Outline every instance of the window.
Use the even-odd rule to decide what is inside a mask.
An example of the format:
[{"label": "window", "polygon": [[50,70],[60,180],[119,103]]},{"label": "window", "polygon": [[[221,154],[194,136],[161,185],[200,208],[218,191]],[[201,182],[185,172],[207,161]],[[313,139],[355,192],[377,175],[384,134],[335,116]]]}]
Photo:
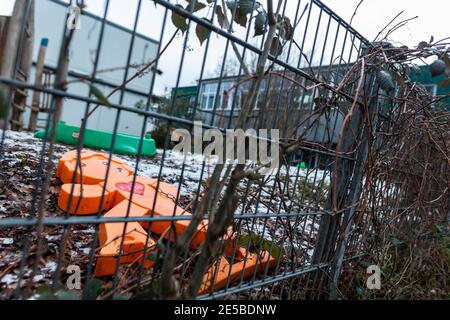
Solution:
[{"label": "window", "polygon": [[206,83],[202,85],[202,93],[200,97],[201,101],[200,104],[202,109],[207,110],[212,110],[214,106],[215,98],[215,96],[217,92],[217,84],[215,83]]},{"label": "window", "polygon": [[304,91],[299,93],[295,98],[294,96],[294,100],[298,105],[299,109],[307,110],[311,110],[313,109],[315,96],[314,95],[314,89],[313,91],[305,92]]},{"label": "window", "polygon": [[[261,82],[257,95],[257,97],[255,103],[254,110],[259,110],[261,105],[264,106],[268,104],[269,103],[263,99],[267,99],[266,98],[270,99],[271,96],[274,97],[278,95],[279,90],[273,88],[278,88],[280,87],[280,83],[278,81],[271,84],[272,88],[271,88],[266,91],[267,85],[267,80],[263,79]],[[276,81],[276,79],[272,79],[272,81]]]},{"label": "window", "polygon": [[312,93],[308,93],[310,94],[305,94],[304,98],[303,99],[303,104],[308,105],[312,104],[314,101],[314,97]]},{"label": "window", "polygon": [[[222,108],[223,104],[224,95],[224,91],[229,89],[232,85],[232,83],[230,82],[223,82],[221,85],[221,89],[219,93],[220,103],[217,108],[220,109]],[[225,107],[226,110],[231,110],[232,106],[232,103],[234,95],[234,90],[231,90],[228,94],[228,99],[227,104]]]},{"label": "window", "polygon": [[201,105],[202,109],[206,110],[210,110],[214,108],[215,95],[210,93],[203,93],[202,96],[202,100]]},{"label": "window", "polygon": [[436,96],[437,92],[437,85],[435,84],[425,84],[424,87],[432,96]]},{"label": "window", "polygon": [[[235,82],[228,81],[226,82],[222,82],[220,88],[218,95],[217,93],[218,83],[203,83],[200,98],[200,103],[201,109],[206,110],[214,110],[214,106],[217,110],[221,110],[223,106],[224,91],[229,89]],[[240,89],[235,88],[229,92],[228,100],[224,110],[232,110],[234,106],[234,110],[239,110],[240,108],[241,97],[242,93]],[[237,95],[235,90],[238,90]],[[217,105],[215,106],[215,102]]]},{"label": "window", "polygon": [[237,111],[235,110],[240,110],[241,104],[241,91],[239,90],[238,89],[237,94],[234,90],[229,93],[227,104],[227,110],[232,110]]},{"label": "window", "polygon": [[[437,85],[435,84],[424,84],[423,87],[432,97],[435,97],[437,94]],[[436,106],[435,104],[431,104],[430,106],[432,109],[436,108]]]}]

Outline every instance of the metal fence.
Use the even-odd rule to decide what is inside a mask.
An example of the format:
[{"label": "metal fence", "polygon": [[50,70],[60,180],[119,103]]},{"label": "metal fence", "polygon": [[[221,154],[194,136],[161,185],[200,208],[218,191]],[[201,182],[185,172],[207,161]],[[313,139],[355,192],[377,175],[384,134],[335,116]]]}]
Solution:
[{"label": "metal fence", "polygon": [[[67,24],[55,26],[64,30],[53,89],[18,80],[17,64],[11,77],[1,76],[0,82],[6,89],[6,110],[0,146],[2,188],[0,230],[2,239],[12,238],[14,243],[2,246],[0,253],[4,261],[0,277],[11,279],[1,283],[3,296],[30,297],[36,288],[48,283],[56,290],[69,279],[71,265],[80,266],[83,286],[80,291],[88,299],[95,279],[101,279],[102,298],[110,298],[117,294],[132,294],[149,298],[157,296],[165,253],[172,245],[176,222],[190,221],[193,216],[173,214],[158,216],[151,214],[139,217],[130,215],[131,199],[122,217],[105,217],[106,209],[101,205],[93,215],[70,214],[76,187],[72,187],[66,211],[55,204],[61,184],[55,176],[57,161],[69,148],[54,142],[55,126],[61,115],[54,111],[73,100],[83,116],[79,119],[80,133],[75,169],[82,165],[81,150],[84,145],[83,129],[90,123],[80,121],[102,108],[114,114],[112,130],[111,151],[117,140],[119,122],[124,113],[132,113],[138,116],[131,125],[141,128],[139,151],[136,156],[119,156],[109,151],[100,202],[106,201],[106,187],[116,155],[134,169],[132,182],[140,175],[156,179],[158,191],[164,181],[177,187],[174,203],[188,211],[193,210],[205,193],[206,183],[214,167],[214,161],[190,155],[178,155],[171,151],[169,128],[193,128],[196,120],[207,119],[204,128],[233,129],[234,121],[231,116],[223,116],[223,79],[229,79],[228,64],[234,65],[232,84],[246,82],[245,64],[252,73],[264,48],[264,36],[253,37],[257,11],[249,10],[247,28],[240,27],[234,20],[238,6],[225,8],[229,26],[222,26],[216,20],[219,1],[209,1],[203,10],[194,10],[197,1],[138,0],[130,6],[134,9],[129,42],[116,44],[128,48],[122,82],[107,102],[92,90],[85,94],[71,89],[72,83],[61,84],[65,72],[57,68],[67,62],[72,73],[67,53],[69,49],[73,58],[81,48],[70,47],[70,38],[84,29],[67,29]],[[278,55],[270,54],[268,63],[275,72],[264,77],[257,104],[249,117],[248,127],[256,129],[280,129],[281,144],[303,137],[296,153],[283,157],[276,174],[260,181],[243,180],[236,189],[240,202],[234,213],[232,240],[248,255],[264,248],[277,258],[275,264],[246,270],[245,262],[238,265],[236,252],[227,256],[228,277],[216,289],[214,282],[197,298],[286,299],[319,297],[330,288],[330,280],[338,281],[342,262],[359,256],[357,250],[348,255],[345,250],[347,240],[338,235],[340,228],[349,228],[354,210],[351,206],[359,198],[367,149],[364,145],[366,128],[362,116],[354,118],[342,137],[343,143],[338,153],[336,146],[343,120],[354,100],[359,75],[349,75],[354,82],[341,91],[338,86],[368,45],[368,41],[328,7],[318,0],[283,1],[279,17],[289,17],[293,34],[280,42],[284,48]],[[137,72],[135,78],[149,73],[148,99],[141,109],[123,103],[129,80],[137,71],[131,68],[135,40],[146,17],[145,12],[152,12],[157,19],[151,22],[152,35],[158,34],[156,56],[151,69]],[[46,139],[41,141],[6,130],[13,107],[11,102],[18,89],[51,95],[50,111],[46,115]],[[106,277],[94,277],[94,268],[98,261],[100,232],[107,223],[122,226],[123,232],[113,274]],[[178,102],[177,93],[186,84],[203,83],[209,76],[212,66],[216,67],[214,100],[208,110],[202,102],[207,99],[200,88],[193,95],[190,111]],[[134,263],[122,263],[126,242],[127,226],[138,223],[145,228],[145,255]],[[199,255],[199,248],[187,248],[178,260],[174,275],[180,286],[177,291],[183,292],[191,279],[194,264]],[[106,0],[99,22],[101,26],[95,44],[92,67],[85,81],[89,84],[96,83],[108,16],[112,1]],[[154,119],[164,133],[157,155],[151,159],[141,154],[148,121]],[[230,90],[227,114],[239,114],[239,90]],[[164,104],[154,101],[155,90],[161,84],[174,88]],[[321,100],[335,96],[333,108],[318,114]],[[217,257],[211,257],[210,266],[217,278],[222,265]],[[161,234],[152,229],[152,224],[170,222],[171,227]],[[376,91],[371,77],[364,82],[375,100],[368,105],[376,105]],[[148,255],[155,252],[150,239],[157,243],[158,253],[150,258],[154,263],[152,268],[145,267]],[[333,181],[333,170],[337,160],[341,167],[338,181]],[[221,246],[215,252],[219,258],[226,249],[226,239],[222,239]],[[179,19],[186,28],[176,31],[173,21]],[[196,34],[207,34],[200,47]],[[26,174],[15,176],[25,166],[29,167]],[[80,182],[74,173],[72,183]],[[298,83],[310,90],[299,90]],[[253,9],[260,5],[250,1]],[[136,183],[131,186],[132,198]],[[241,266],[238,273],[233,265]],[[24,0],[29,7],[33,1]],[[35,19],[49,19],[38,15]],[[206,211],[203,219],[210,218]],[[337,200],[333,201],[333,189]],[[240,99],[245,100],[245,91]]]}]

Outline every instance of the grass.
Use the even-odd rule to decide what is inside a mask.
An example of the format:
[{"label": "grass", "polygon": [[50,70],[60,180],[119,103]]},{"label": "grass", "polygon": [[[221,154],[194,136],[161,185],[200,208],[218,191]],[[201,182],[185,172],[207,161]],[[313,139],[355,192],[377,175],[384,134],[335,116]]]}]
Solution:
[{"label": "grass", "polygon": [[[432,225],[429,230],[421,231],[411,229],[409,233],[401,237],[390,235],[377,257],[366,258],[353,265],[349,263],[344,267],[343,278],[339,286],[340,291],[345,298],[368,300],[378,299],[387,300],[395,300],[402,299],[415,300],[419,299],[427,300],[450,299],[450,233],[447,227]],[[381,268],[381,290],[370,290],[365,286],[368,275],[366,271],[368,266],[374,264]]]}]

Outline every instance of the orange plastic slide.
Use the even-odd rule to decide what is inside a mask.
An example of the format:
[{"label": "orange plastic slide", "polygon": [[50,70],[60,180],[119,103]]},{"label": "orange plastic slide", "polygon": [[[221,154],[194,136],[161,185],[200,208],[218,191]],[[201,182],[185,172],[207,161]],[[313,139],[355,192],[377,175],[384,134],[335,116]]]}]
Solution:
[{"label": "orange plastic slide", "polygon": [[248,256],[241,261],[236,262],[232,265],[228,262],[227,258],[223,256],[219,258],[219,262],[217,266],[217,261],[214,261],[212,265],[203,278],[203,283],[199,290],[199,294],[205,294],[210,293],[212,289],[216,290],[225,288],[227,285],[239,280],[249,278],[254,274],[256,268],[256,273],[266,270],[267,266],[270,268],[276,265],[277,260],[266,251],[261,251],[260,257],[256,254],[248,253]]},{"label": "orange plastic slide", "polygon": [[[105,223],[100,225],[99,232],[99,239],[101,246],[99,256],[97,260],[95,272],[95,276],[103,276],[115,274],[122,238],[123,236],[123,248],[120,263],[123,264],[135,262],[141,263],[144,248],[147,237],[147,233],[141,225],[137,222],[128,222],[124,233],[125,223]],[[107,212],[104,217],[123,217],[127,210],[129,204],[130,206],[130,216],[145,216],[149,211],[128,201],[124,200]],[[147,251],[149,253],[156,243],[153,239],[148,238]],[[145,267],[151,267],[153,264],[153,260],[145,259]]]},{"label": "orange plastic slide", "polygon": [[[61,209],[77,215],[90,215],[97,214],[101,210],[107,211],[103,217],[140,217],[152,215],[156,216],[191,215],[176,204],[177,186],[161,182],[158,184],[157,180],[139,176],[134,177],[134,171],[122,161],[112,158],[110,162],[107,181],[105,178],[108,170],[109,155],[82,149],[80,155],[79,165],[77,165],[77,151],[73,150],[65,154],[60,158],[56,174],[63,182],[58,199],[58,204]],[[99,232],[100,252],[97,260],[95,272],[96,276],[114,275],[122,243],[122,253],[120,263],[129,263],[142,261],[143,250],[147,241],[147,253],[153,249],[155,241],[147,235],[148,223],[130,222],[101,223]],[[233,281],[239,278],[244,266],[245,249],[239,248],[234,251],[231,227],[230,229],[225,252],[229,256],[235,252],[235,260],[239,262],[231,266],[231,276]],[[215,281],[214,288],[219,289],[225,287],[230,266],[226,259],[222,257]],[[200,224],[190,246],[197,249],[206,239],[207,221]],[[156,234],[164,234],[167,238],[171,221],[155,221],[150,224],[150,230]],[[255,270],[257,262],[256,256],[249,254],[245,264],[244,277],[251,275]],[[205,276],[205,282],[200,292],[206,292],[212,287],[210,283],[215,271],[215,263]],[[189,224],[189,220],[180,220],[175,222],[176,235],[181,235]],[[261,269],[264,262],[269,262],[270,267],[275,259],[266,252],[262,254],[266,260],[259,260],[257,270]],[[153,260],[145,259],[145,267],[152,267]],[[228,270],[221,272],[223,266]]]}]

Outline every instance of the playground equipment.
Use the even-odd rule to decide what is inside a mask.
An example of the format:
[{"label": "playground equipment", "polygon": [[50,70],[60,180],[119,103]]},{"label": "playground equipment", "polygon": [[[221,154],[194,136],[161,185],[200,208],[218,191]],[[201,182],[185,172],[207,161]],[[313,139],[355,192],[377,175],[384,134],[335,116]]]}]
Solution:
[{"label": "playground equipment", "polygon": [[[85,129],[83,140],[85,146],[95,149],[103,149],[108,150],[111,148],[113,133],[102,131],[89,129]],[[116,136],[113,151],[120,154],[137,155],[139,150],[140,137],[125,134],[117,133]],[[77,145],[80,135],[80,128],[78,127],[66,125],[65,121],[59,121],[56,130],[56,140],[59,142],[71,145]],[[154,139],[148,134],[143,139],[141,154],[150,157],[156,155],[156,147]],[[43,139],[45,136],[45,130],[41,130],[35,133],[35,137]]]},{"label": "playground equipment", "polygon": [[[56,174],[64,183],[61,188],[58,200],[59,207],[75,215],[89,215],[98,214],[101,210],[105,211],[104,217],[117,218],[124,218],[120,222],[100,224],[99,233],[100,250],[95,269],[95,276],[100,277],[114,274],[120,257],[120,264],[125,264],[142,261],[146,242],[148,251],[155,251],[156,241],[147,234],[146,229],[157,235],[162,235],[169,240],[171,221],[167,220],[160,220],[149,222],[125,222],[127,217],[167,217],[189,215],[191,214],[176,204],[178,191],[176,186],[141,176],[134,177],[134,171],[123,162],[114,158],[108,163],[109,155],[82,149],[78,157],[77,150],[70,151],[60,158]],[[251,253],[240,247],[235,246],[236,241],[230,228],[225,238],[226,242],[224,256],[219,258],[217,273],[215,261],[204,277],[204,282],[198,294],[206,293],[213,289],[220,289],[225,287],[229,278],[233,281],[251,276],[255,271],[259,272],[273,266],[277,260],[266,251]],[[206,220],[198,226],[197,231],[190,244],[191,248],[196,249],[205,241],[208,224]],[[174,222],[176,235],[181,235],[189,224],[190,220],[178,220]],[[155,262],[147,257],[144,262],[145,267],[151,267]],[[108,179],[104,182],[109,164]],[[122,255],[120,249],[123,240]],[[230,264],[229,259],[235,263]]]}]

